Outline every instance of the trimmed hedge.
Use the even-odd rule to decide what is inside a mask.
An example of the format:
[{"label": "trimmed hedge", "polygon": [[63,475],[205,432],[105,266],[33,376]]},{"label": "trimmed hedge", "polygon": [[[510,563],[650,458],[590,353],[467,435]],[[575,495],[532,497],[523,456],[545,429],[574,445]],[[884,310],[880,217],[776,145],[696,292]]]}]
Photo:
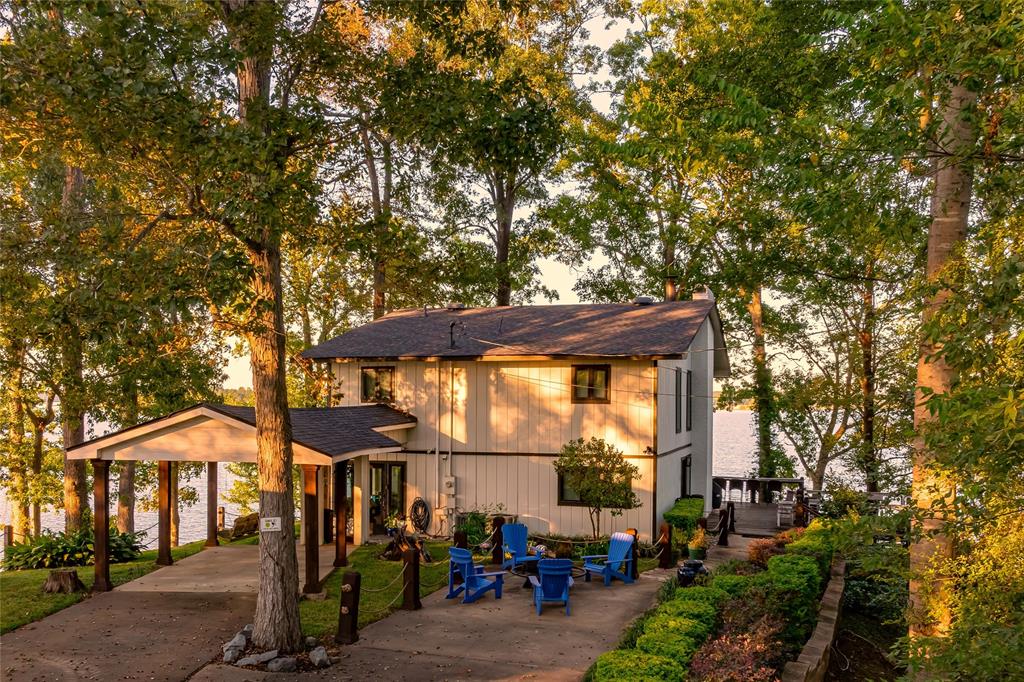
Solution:
[{"label": "trimmed hedge", "polygon": [[657,615],[647,621],[644,628],[644,635],[668,631],[684,635],[698,642],[702,643],[713,630],[715,623],[681,616]]},{"label": "trimmed hedge", "polygon": [[688,636],[677,632],[665,631],[660,631],[642,635],[637,641],[637,649],[646,653],[659,656],[673,660],[685,669],[689,666],[691,659],[701,645]]},{"label": "trimmed hedge", "polygon": [[655,610],[655,616],[663,615],[684,617],[702,621],[715,623],[718,619],[718,609],[711,603],[704,601],[677,599],[662,604]]},{"label": "trimmed hedge", "polygon": [[718,608],[728,600],[729,596],[726,592],[715,587],[697,586],[693,586],[678,590],[674,598],[675,600],[702,601],[710,604]]},{"label": "trimmed hedge", "polygon": [[740,575],[715,575],[712,580],[712,587],[721,590],[726,593],[731,597],[737,597],[741,596],[750,588],[751,584],[752,576]]},{"label": "trimmed hedge", "polygon": [[658,682],[665,681],[680,682],[685,679],[686,672],[680,664],[669,658],[633,649],[618,649],[600,655],[595,662],[593,677],[594,682]]},{"label": "trimmed hedge", "polygon": [[786,623],[782,636],[783,642],[797,650],[807,639],[817,619],[818,605],[823,579],[816,557],[798,554],[786,554],[769,558],[767,570],[752,577],[751,587],[761,590],[768,603],[774,605],[776,611],[782,615]]},{"label": "trimmed hedge", "polygon": [[677,500],[671,509],[665,512],[663,516],[664,520],[673,527],[685,533],[687,537],[695,530],[698,520],[704,516],[704,501],[702,496],[692,496]]}]

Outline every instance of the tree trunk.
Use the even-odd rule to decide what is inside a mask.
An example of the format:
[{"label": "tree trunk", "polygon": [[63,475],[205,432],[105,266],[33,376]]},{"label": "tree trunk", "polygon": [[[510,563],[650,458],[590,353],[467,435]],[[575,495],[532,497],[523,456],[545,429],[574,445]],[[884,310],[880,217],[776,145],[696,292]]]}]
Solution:
[{"label": "tree trunk", "polygon": [[[259,544],[260,558],[259,585],[254,622],[253,642],[262,649],[289,652],[300,650],[302,640],[298,606],[298,571],[294,527],[295,514],[292,484],[292,464],[291,427],[287,403],[285,353],[281,274],[281,238],[271,225],[252,225],[247,232],[260,235],[247,241],[248,253],[253,270],[252,289],[256,299],[254,329],[246,334],[249,343],[255,401],[260,517],[280,518],[281,531],[263,533]],[[254,113],[270,106],[271,65],[274,37],[266,34],[260,12],[277,12],[275,5],[247,0],[228,0],[224,5],[225,20],[235,48],[242,57],[237,66],[239,113],[242,124],[254,128],[264,125]]]},{"label": "tree trunk", "polygon": [[[946,635],[950,625],[950,586],[941,564],[953,556],[952,541],[944,532],[945,515],[933,505],[951,502],[956,492],[952,483],[933,467],[934,454],[929,450],[923,434],[935,419],[928,406],[929,396],[947,393],[953,381],[953,372],[942,357],[934,358],[942,345],[923,339],[920,347],[914,417],[913,469],[912,496],[917,512],[916,524],[922,535],[910,547],[911,580],[910,585],[911,616],[909,632],[911,639]],[[964,114],[973,107],[976,95],[957,84],[951,88],[948,100],[941,104],[941,124],[937,147],[946,150],[951,156],[939,159],[935,174],[928,239],[926,276],[930,282],[939,282],[966,238],[972,189],[972,171],[969,163],[955,157],[972,143],[975,134],[969,121],[963,120]],[[941,289],[927,301],[923,317],[926,324],[949,296],[949,289]]]},{"label": "tree trunk", "polygon": [[509,264],[510,246],[515,202],[514,197],[499,180],[496,184],[495,203],[496,233],[495,245],[496,251],[497,280],[496,285],[496,306],[507,306],[511,304],[512,285]]},{"label": "tree trunk", "polygon": [[[118,481],[118,504],[116,526],[120,533],[135,533],[134,513],[136,500],[135,487],[136,461],[125,460],[121,464]],[[127,405],[127,412],[124,426],[135,426],[138,422],[138,392],[133,384],[129,390]]]},{"label": "tree trunk", "polygon": [[752,356],[754,371],[755,408],[757,416],[757,451],[759,476],[772,477],[777,475],[777,469],[772,447],[773,396],[770,370],[767,360],[761,288],[757,286],[750,292],[747,304],[747,309],[751,319],[753,333]]},{"label": "tree trunk", "polygon": [[862,319],[858,337],[861,349],[862,361],[861,391],[862,407],[861,435],[862,463],[865,475],[867,492],[879,492],[879,464],[874,440],[875,396],[874,328],[875,324],[874,268],[872,262],[868,262],[865,269],[865,281],[862,296]]},{"label": "tree trunk", "polygon": [[[43,449],[43,445],[44,435],[47,423],[40,422],[38,426],[33,422],[33,450],[31,468],[33,475],[38,480],[42,473]],[[37,537],[41,534],[41,511],[39,502],[34,502],[32,506],[32,517],[33,533]]]},{"label": "tree trunk", "polygon": [[22,541],[27,539],[32,530],[28,498],[27,469],[24,456],[25,434],[25,410],[22,398],[23,378],[22,362],[25,354],[21,349],[21,344],[16,341],[12,344],[12,352],[14,367],[11,373],[9,398],[10,402],[10,431],[9,441],[11,452],[11,459],[8,465],[12,503],[12,521],[15,537]]},{"label": "tree trunk", "polygon": [[674,239],[669,239],[663,232],[662,237],[662,255],[664,278],[664,301],[674,301],[678,298],[676,264],[676,252],[677,246]]},{"label": "tree trunk", "polygon": [[170,467],[170,537],[171,547],[179,547],[180,514],[179,497],[180,467],[179,462],[171,462]]}]

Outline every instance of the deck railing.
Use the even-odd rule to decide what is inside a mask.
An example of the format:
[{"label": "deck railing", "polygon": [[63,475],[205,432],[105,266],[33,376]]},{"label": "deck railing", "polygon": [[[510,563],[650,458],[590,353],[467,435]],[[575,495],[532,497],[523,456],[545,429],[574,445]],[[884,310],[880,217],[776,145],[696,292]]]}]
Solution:
[{"label": "deck railing", "polygon": [[780,499],[795,499],[799,491],[804,491],[804,478],[798,478],[725,476],[727,477],[713,477],[713,485],[712,506],[719,509],[724,502],[766,503],[774,502]]}]

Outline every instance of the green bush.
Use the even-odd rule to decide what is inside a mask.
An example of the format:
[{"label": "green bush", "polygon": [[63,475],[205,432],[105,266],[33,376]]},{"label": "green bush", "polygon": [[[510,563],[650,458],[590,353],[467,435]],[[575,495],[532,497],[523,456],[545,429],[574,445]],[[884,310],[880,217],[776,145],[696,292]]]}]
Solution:
[{"label": "green bush", "polygon": [[688,666],[694,654],[700,645],[688,636],[680,633],[668,631],[660,631],[642,635],[637,641],[637,649],[646,653],[670,659],[678,663],[684,668]]},{"label": "green bush", "polygon": [[655,614],[660,615],[685,617],[710,623],[716,623],[718,616],[718,611],[714,605],[708,602],[695,600],[675,599],[662,604],[656,609]]},{"label": "green bush", "polygon": [[687,539],[697,526],[697,521],[704,516],[704,501],[702,496],[692,496],[678,499],[672,508],[664,513],[664,520],[673,527],[685,534]]},{"label": "green bush", "polygon": [[706,621],[680,616],[662,615],[654,616],[647,621],[644,628],[644,635],[662,632],[672,632],[686,636],[699,643],[703,642],[714,630],[714,621]]},{"label": "green bush", "polygon": [[[34,569],[92,565],[95,560],[93,534],[90,528],[70,533],[52,533],[46,530],[38,537],[22,543],[13,544],[5,550],[3,564],[6,570]],[[138,557],[141,550],[141,534],[120,533],[115,529],[110,530],[110,559],[112,563],[134,560]]]},{"label": "green bush", "polygon": [[780,613],[787,623],[782,633],[782,640],[792,648],[799,649],[810,634],[816,621],[820,591],[821,577],[816,561],[812,557],[797,555],[783,555],[769,559],[767,571],[753,578],[752,587],[761,590],[769,612]]},{"label": "green bush", "polygon": [[723,591],[732,597],[737,597],[741,596],[750,588],[751,582],[751,577],[744,575],[715,575],[712,580],[712,587]]},{"label": "green bush", "polygon": [[810,529],[797,540],[785,546],[785,552],[790,555],[804,555],[814,559],[823,580],[829,575],[833,556],[833,549],[826,530],[820,529]]},{"label": "green bush", "polygon": [[629,650],[618,649],[605,653],[598,657],[595,663],[593,677],[594,682],[659,682],[666,681],[681,682],[685,677],[685,670],[675,660],[633,649]]},{"label": "green bush", "polygon": [[677,591],[674,597],[675,600],[682,600],[703,601],[713,605],[716,609],[722,605],[730,597],[727,593],[714,587],[696,586],[691,586]]},{"label": "green bush", "polygon": [[845,517],[851,512],[864,516],[869,511],[867,494],[844,485],[826,486],[819,510],[819,515],[825,518],[838,519]]}]

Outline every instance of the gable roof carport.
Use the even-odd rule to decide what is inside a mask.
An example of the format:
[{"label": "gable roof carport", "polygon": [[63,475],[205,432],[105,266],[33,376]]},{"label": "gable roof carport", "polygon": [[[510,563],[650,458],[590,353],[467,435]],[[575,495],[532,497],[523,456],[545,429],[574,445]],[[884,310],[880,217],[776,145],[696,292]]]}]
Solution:
[{"label": "gable roof carport", "polygon": [[[109,574],[109,467],[110,461],[157,461],[159,466],[159,504],[158,565],[170,565],[170,462],[207,462],[208,506],[208,546],[217,546],[217,462],[257,462],[255,408],[211,403],[200,403],[159,418],[96,438],[67,449],[67,459],[92,460],[94,475],[94,528],[96,553],[94,591],[111,590]],[[302,514],[306,548],[304,593],[319,592],[317,495],[317,468],[364,455],[400,451],[403,443],[387,434],[408,429],[417,425],[414,416],[385,405],[374,404],[346,407],[289,409],[292,432],[293,463],[303,467],[304,487]],[[347,550],[344,532],[336,533],[336,566],[345,565]],[[344,497],[335,490],[337,527],[343,529],[347,525]]]}]

